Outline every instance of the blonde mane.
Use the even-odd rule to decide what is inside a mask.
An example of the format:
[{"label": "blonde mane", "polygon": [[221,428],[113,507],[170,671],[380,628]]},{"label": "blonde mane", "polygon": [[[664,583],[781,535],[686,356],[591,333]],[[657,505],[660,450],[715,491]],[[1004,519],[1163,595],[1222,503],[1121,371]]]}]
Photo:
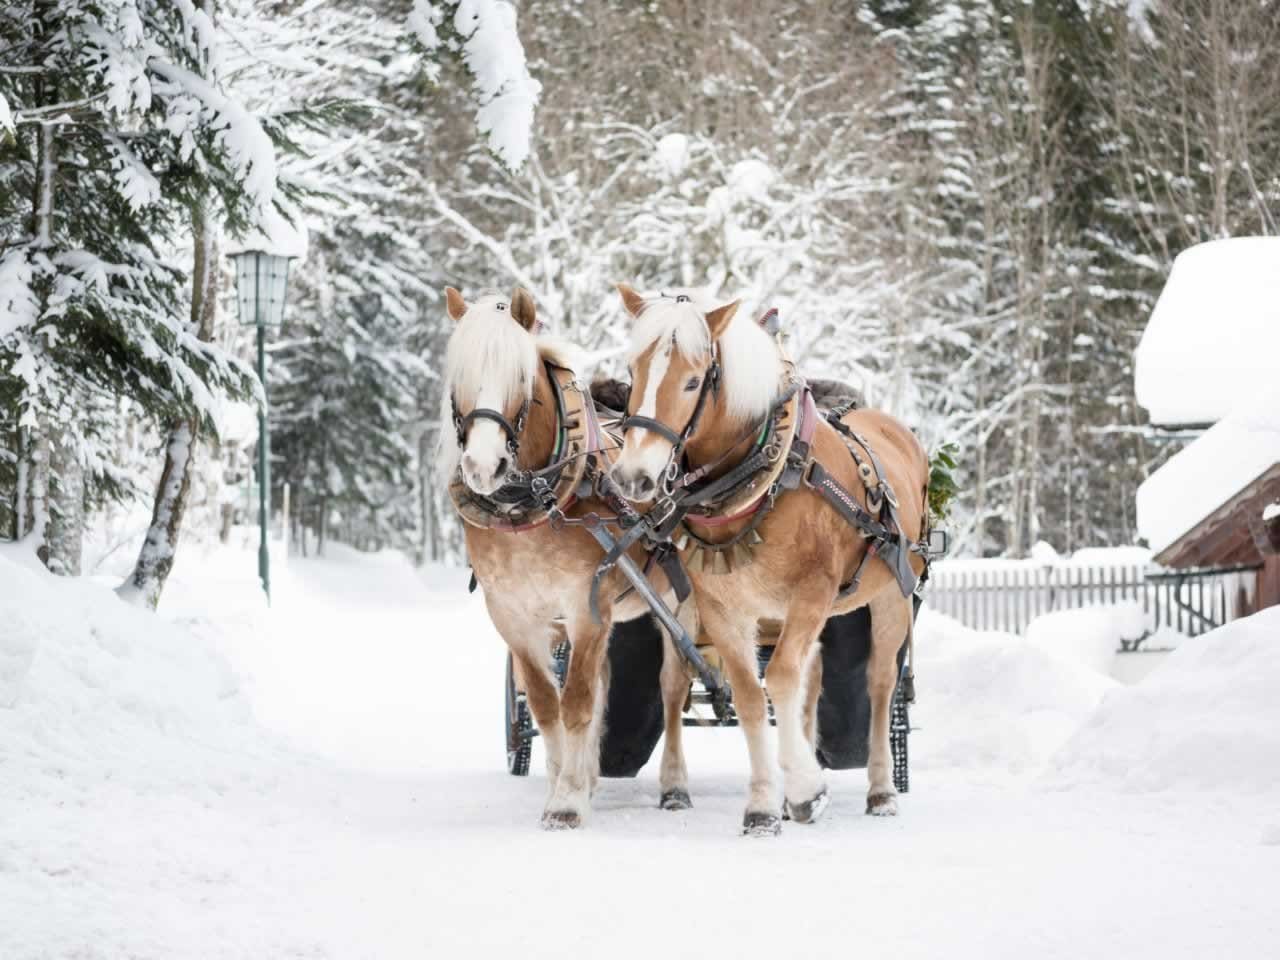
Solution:
[{"label": "blonde mane", "polygon": [[[769,410],[780,391],[783,371],[783,361],[773,338],[742,311],[732,319],[719,342],[726,412],[730,418],[743,421],[760,418]],[[703,362],[711,348],[710,334],[704,314],[715,307],[699,292],[680,290],[691,298],[688,302],[677,302],[673,293],[651,300],[634,323],[631,339],[630,355],[633,359],[658,339],[671,339],[680,355],[691,362]]]},{"label": "blonde mane", "polygon": [[[457,323],[447,345],[438,444],[439,483],[447,485],[455,472],[460,454],[452,421],[453,400],[466,410],[473,407],[483,387],[497,385],[501,387],[504,407],[522,402],[531,396],[540,360],[545,360],[578,373],[583,370],[584,358],[575,346],[555,336],[531,334],[512,317],[507,296],[486,294],[469,304],[466,314]],[[498,310],[499,303],[508,305]]]}]

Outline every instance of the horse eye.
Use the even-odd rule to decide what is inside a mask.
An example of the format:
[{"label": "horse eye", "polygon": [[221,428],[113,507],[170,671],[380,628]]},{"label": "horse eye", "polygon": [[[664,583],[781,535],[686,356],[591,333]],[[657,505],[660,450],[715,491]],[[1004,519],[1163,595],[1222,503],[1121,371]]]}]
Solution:
[{"label": "horse eye", "polygon": [[689,379],[684,388],[685,391],[692,391],[698,388],[701,384],[701,380],[698,376],[694,376]]}]

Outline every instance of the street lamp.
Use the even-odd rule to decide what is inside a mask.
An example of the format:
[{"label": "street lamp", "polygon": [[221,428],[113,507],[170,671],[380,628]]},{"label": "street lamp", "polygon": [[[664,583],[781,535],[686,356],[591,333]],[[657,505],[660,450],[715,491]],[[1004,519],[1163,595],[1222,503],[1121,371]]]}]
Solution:
[{"label": "street lamp", "polygon": [[270,597],[268,532],[270,485],[270,443],[266,399],[265,355],[265,331],[268,326],[279,326],[283,319],[290,261],[294,257],[269,253],[261,250],[246,250],[229,255],[235,266],[237,297],[241,325],[254,325],[257,330],[257,374],[263,390],[263,400],[259,413],[258,463],[260,540],[259,553],[259,575],[269,603]]}]

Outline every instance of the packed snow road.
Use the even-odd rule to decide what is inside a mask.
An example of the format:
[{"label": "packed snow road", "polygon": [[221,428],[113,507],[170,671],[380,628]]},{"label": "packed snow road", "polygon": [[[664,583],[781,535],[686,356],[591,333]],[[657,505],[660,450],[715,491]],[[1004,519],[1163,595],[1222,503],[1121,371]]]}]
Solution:
[{"label": "packed snow road", "polygon": [[537,826],[545,788],[539,755],[527,780],[505,774],[501,730],[502,647],[458,571],[415,572],[398,556],[362,557],[343,551],[325,560],[293,561],[268,612],[238,574],[250,555],[230,552],[179,569],[159,617],[127,608],[98,584],[57,581],[0,553],[0,947],[2,958],[127,958],[678,957],[796,955],[933,957],[1274,956],[1280,925],[1274,905],[1280,878],[1280,720],[1271,696],[1280,671],[1276,617],[1172,657],[1138,687],[1124,688],[1078,659],[1005,636],[972,634],[940,619],[924,620],[911,792],[892,821],[863,816],[864,773],[832,774],[833,803],[823,822],[762,841],[738,837],[747,761],[736,730],[696,730],[687,737],[694,810],[659,811],[653,766],[634,781],[604,781],[590,823],[581,833],[543,833]]}]

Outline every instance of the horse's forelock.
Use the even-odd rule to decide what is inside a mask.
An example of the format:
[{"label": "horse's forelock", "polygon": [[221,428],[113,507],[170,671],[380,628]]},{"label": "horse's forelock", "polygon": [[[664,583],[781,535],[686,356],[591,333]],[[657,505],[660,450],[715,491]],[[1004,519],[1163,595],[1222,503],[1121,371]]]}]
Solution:
[{"label": "horse's forelock", "polygon": [[445,383],[450,396],[465,404],[472,404],[482,388],[489,386],[500,389],[506,402],[526,399],[531,394],[538,355],[535,337],[517,323],[508,309],[498,309],[498,305],[505,302],[500,295],[484,295],[474,301],[451,335],[446,352]]},{"label": "horse's forelock", "polygon": [[[719,342],[727,411],[731,417],[743,419],[758,418],[768,411],[779,391],[782,373],[782,358],[772,337],[746,315],[740,313],[731,323]],[[711,348],[711,336],[705,320],[706,304],[699,299],[681,303],[666,298],[651,301],[636,320],[633,328],[631,356],[633,360],[660,339],[668,339],[681,356],[694,363],[704,362]]]}]

